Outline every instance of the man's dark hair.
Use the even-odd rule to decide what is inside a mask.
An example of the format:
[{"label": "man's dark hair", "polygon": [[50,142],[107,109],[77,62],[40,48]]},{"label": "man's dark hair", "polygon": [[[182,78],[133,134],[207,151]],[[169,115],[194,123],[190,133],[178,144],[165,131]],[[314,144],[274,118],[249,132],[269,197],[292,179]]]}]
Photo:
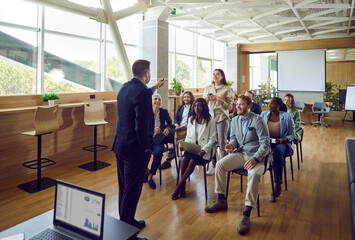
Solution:
[{"label": "man's dark hair", "polygon": [[254,97],[254,95],[253,91],[249,90],[245,91],[253,96],[251,97]]},{"label": "man's dark hair", "polygon": [[252,101],[250,97],[245,95],[242,95],[242,94],[238,96],[238,99],[241,99],[247,102],[247,105],[252,105]]},{"label": "man's dark hair", "polygon": [[136,60],[132,66],[132,72],[134,76],[134,77],[143,78],[145,73],[150,69],[150,62],[146,60],[140,59],[138,60]]}]

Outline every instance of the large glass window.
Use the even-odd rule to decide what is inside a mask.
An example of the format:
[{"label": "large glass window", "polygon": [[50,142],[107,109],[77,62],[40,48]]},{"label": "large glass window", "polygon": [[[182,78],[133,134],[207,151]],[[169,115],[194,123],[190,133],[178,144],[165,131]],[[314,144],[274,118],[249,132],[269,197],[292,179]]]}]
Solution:
[{"label": "large glass window", "polygon": [[193,63],[193,57],[186,56],[177,54],[176,57],[175,76],[176,80],[182,83],[183,87],[186,88],[192,88],[193,86],[193,67],[192,69]]},{"label": "large glass window", "polygon": [[27,2],[20,0],[1,0],[0,3],[0,21],[8,23],[17,24],[32,27],[37,27],[37,5],[32,3]]},{"label": "large glass window", "polygon": [[250,54],[249,61],[250,70],[249,68],[250,76],[250,89],[260,89],[259,85],[266,83],[269,78],[271,79],[270,83],[274,86],[276,87],[277,85],[277,66],[276,53],[265,53],[261,54]]},{"label": "large glass window", "polygon": [[224,48],[224,44],[220,42],[180,29],[170,25],[169,30],[169,82],[175,77],[177,81],[181,82],[185,88],[195,88],[193,87],[203,88],[211,82],[212,76],[212,68],[223,68]]},{"label": "large glass window", "polygon": [[197,54],[200,57],[211,58],[211,39],[201,36],[198,35],[197,40],[198,49]]},{"label": "large glass window", "polygon": [[[36,32],[18,29],[13,29],[4,27],[0,27],[0,95],[23,94],[36,94],[36,71],[37,63]],[[26,36],[26,41],[22,40],[21,36]]]},{"label": "large glass window", "polygon": [[176,52],[181,53],[192,55],[193,55],[193,34],[189,32],[176,28]]},{"label": "large glass window", "polygon": [[203,59],[198,59],[197,62],[197,86],[195,87],[201,88],[206,86],[211,83],[212,77],[211,71],[212,73],[211,66],[211,61],[201,60]]}]

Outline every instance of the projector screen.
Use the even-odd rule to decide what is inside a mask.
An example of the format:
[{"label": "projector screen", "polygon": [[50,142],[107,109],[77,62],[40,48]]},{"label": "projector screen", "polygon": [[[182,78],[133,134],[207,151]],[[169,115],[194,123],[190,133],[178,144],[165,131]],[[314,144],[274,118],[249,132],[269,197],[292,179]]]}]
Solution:
[{"label": "projector screen", "polygon": [[278,60],[278,77],[278,91],[290,91],[313,92],[325,92],[326,72],[326,54],[324,49],[318,49],[316,50],[283,51],[277,52]]},{"label": "projector screen", "polygon": [[348,85],[347,88],[345,102],[345,110],[348,110],[355,111],[355,85]]}]

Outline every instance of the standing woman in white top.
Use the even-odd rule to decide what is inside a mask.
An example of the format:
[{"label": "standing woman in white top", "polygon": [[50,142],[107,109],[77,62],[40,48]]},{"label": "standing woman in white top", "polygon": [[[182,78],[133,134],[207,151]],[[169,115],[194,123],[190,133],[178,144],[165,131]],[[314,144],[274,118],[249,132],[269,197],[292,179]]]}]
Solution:
[{"label": "standing woman in white top", "polygon": [[[193,172],[196,165],[200,165],[206,163],[206,160],[210,159],[213,144],[216,142],[216,132],[215,121],[211,117],[206,100],[202,98],[198,98],[192,105],[193,111],[188,121],[187,130],[187,134],[185,140],[187,142],[200,145],[202,150],[196,155],[185,151],[181,163],[181,179],[174,192],[172,195],[172,200],[186,197],[186,192],[185,188],[186,184],[186,181]],[[180,148],[181,152],[185,149]]]},{"label": "standing woman in white top", "polygon": [[[228,154],[224,149],[227,142],[227,138],[229,126],[229,109],[231,109],[233,104],[233,91],[231,87],[227,83],[223,69],[215,69],[213,73],[213,79],[212,84],[205,87],[203,96],[207,101],[210,113],[212,117],[216,123],[216,128],[217,138],[219,146],[221,153],[221,159]],[[215,163],[214,162],[207,174],[209,175],[214,174],[214,167]]]}]

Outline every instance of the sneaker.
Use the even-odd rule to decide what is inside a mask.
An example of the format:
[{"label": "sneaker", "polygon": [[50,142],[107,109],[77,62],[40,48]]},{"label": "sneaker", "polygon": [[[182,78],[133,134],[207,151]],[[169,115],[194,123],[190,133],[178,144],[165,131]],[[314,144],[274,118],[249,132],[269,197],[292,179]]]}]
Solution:
[{"label": "sneaker", "polygon": [[165,161],[161,164],[160,168],[163,169],[167,169],[171,167],[171,163],[167,161]]},{"label": "sneaker", "polygon": [[228,209],[227,201],[225,200],[217,200],[219,199],[215,200],[211,205],[205,207],[205,212],[209,213],[213,213]]},{"label": "sneaker", "polygon": [[244,235],[249,232],[250,228],[250,217],[248,217],[244,215],[243,215],[240,221],[239,225],[237,229],[239,234],[242,235]]},{"label": "sneaker", "polygon": [[215,167],[213,165],[208,169],[210,170],[206,171],[206,175],[213,175],[215,172]]},{"label": "sneaker", "polygon": [[148,184],[151,189],[156,189],[156,185],[153,179],[152,179],[148,181]]}]

